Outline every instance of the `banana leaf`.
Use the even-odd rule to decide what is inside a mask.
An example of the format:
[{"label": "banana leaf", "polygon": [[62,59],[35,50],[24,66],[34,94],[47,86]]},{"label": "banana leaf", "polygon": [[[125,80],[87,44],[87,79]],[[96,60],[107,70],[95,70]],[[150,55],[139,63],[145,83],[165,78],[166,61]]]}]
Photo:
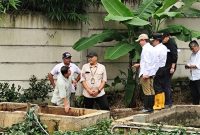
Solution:
[{"label": "banana leaf", "polygon": [[200,32],[199,32],[192,30],[188,29],[185,27],[181,25],[171,25],[166,28],[159,31],[160,32],[168,32],[172,35],[176,36],[179,40],[186,41],[184,42],[191,41],[193,37],[194,38],[195,38],[199,39],[200,37]]},{"label": "banana leaf", "polygon": [[170,12],[166,11],[166,12],[159,13],[154,15],[154,18],[157,19],[162,20],[160,19],[167,18],[180,17],[182,16],[181,12]]},{"label": "banana leaf", "polygon": [[149,19],[159,6],[159,2],[160,4],[159,0],[143,0],[141,4],[139,6],[136,12],[135,13],[137,17],[141,18],[146,20]]},{"label": "banana leaf", "polygon": [[135,46],[132,45],[128,43],[124,42],[121,42],[117,43],[114,47],[110,47],[107,49],[106,50],[104,58],[107,59],[113,60],[125,55],[129,53],[128,52],[132,50],[132,48],[133,50]]},{"label": "banana leaf", "polygon": [[155,13],[156,14],[164,12],[178,1],[176,0],[164,0],[163,3],[162,7],[158,9]]},{"label": "banana leaf", "polygon": [[193,4],[198,2],[199,4],[200,1],[198,0],[182,0],[184,4],[180,9],[177,10],[181,11],[185,16],[186,17],[200,17],[200,10],[198,9],[193,8],[192,6]]},{"label": "banana leaf", "polygon": [[94,34],[89,37],[86,37],[82,38],[76,42],[73,46],[73,50],[74,49],[78,51],[85,50],[83,49],[88,49],[88,48],[93,46],[97,44],[98,43],[104,42],[104,41],[108,39],[113,35],[115,34],[115,31],[111,30],[106,30],[99,34]]},{"label": "banana leaf", "polygon": [[101,0],[102,3],[104,7],[108,13],[113,15],[116,16],[132,17],[133,17],[133,13],[121,2],[118,0]]},{"label": "banana leaf", "polygon": [[129,21],[126,21],[127,24],[137,26],[143,26],[148,25],[151,23],[149,22],[144,20],[139,18],[140,17],[133,17],[133,19]]},{"label": "banana leaf", "polygon": [[104,20],[107,21],[111,20],[118,21],[125,21],[130,20],[134,17],[129,17],[119,16],[115,16],[111,14],[108,14],[105,18]]},{"label": "banana leaf", "polygon": [[192,38],[195,38],[200,39],[200,32],[198,31],[191,30],[193,31],[191,31],[192,33]]}]

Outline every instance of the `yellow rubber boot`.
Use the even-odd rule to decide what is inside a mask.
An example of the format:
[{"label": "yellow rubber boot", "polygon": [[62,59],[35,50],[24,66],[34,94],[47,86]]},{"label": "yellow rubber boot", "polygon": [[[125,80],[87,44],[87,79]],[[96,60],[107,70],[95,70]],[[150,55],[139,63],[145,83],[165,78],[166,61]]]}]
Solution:
[{"label": "yellow rubber boot", "polygon": [[153,108],[154,110],[158,110],[162,109],[161,105],[162,101],[162,94],[160,93],[155,95],[155,99]]},{"label": "yellow rubber boot", "polygon": [[165,107],[165,93],[163,92],[161,93],[162,99],[161,108],[164,109]]}]

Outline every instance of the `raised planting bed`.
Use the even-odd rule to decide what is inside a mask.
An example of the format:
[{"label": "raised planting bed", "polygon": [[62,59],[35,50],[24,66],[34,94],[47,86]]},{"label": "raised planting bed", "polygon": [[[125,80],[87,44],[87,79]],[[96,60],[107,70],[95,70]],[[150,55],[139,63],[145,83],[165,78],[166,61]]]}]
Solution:
[{"label": "raised planting bed", "polygon": [[1,103],[0,104],[0,127],[2,128],[11,127],[12,125],[23,121],[27,111],[30,107],[34,107],[35,109],[36,114],[39,116],[41,123],[47,125],[49,133],[50,132],[51,133],[58,130],[65,131],[76,131],[89,126],[93,125],[97,123],[97,121],[104,119],[109,119],[110,117],[110,113],[109,111],[80,108],[70,108],[69,114],[65,112],[63,107],[45,105],[41,105],[21,103],[3,102]]}]

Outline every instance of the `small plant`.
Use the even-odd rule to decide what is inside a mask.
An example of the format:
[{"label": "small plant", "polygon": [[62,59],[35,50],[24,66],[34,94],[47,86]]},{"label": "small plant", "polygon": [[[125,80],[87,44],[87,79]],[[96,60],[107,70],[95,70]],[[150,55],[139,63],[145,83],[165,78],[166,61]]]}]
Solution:
[{"label": "small plant", "polygon": [[84,107],[83,103],[84,99],[84,96],[77,96],[75,102],[75,107],[82,108]]},{"label": "small plant", "polygon": [[52,87],[51,86],[47,81],[47,76],[45,79],[41,79],[39,82],[36,77],[36,76],[33,75],[29,80],[30,81],[29,85],[31,86],[27,89],[25,89],[23,90],[23,94],[20,98],[20,101],[23,102],[32,102],[36,100],[41,99],[43,101],[47,98],[49,98],[48,93],[53,91]]},{"label": "small plant", "polygon": [[126,80],[127,76],[127,74],[121,70],[119,70],[120,74],[120,76],[116,76],[111,84],[112,85],[106,84],[105,88],[107,89],[108,87],[109,91],[115,90],[114,91],[116,90],[116,85],[118,84],[122,84],[125,88],[126,83],[127,84]]},{"label": "small plant", "polygon": [[20,92],[21,88],[21,86],[18,86],[16,89],[15,84],[12,84],[11,86],[7,83],[0,83],[0,102],[18,102],[20,96],[21,96]]},{"label": "small plant", "polygon": [[20,0],[1,0],[0,3],[0,13],[7,13],[8,9],[9,10],[15,9],[15,11],[20,4]]},{"label": "small plant", "polygon": [[35,113],[35,108],[33,107],[34,108],[30,108],[27,113],[24,121],[20,123],[16,124],[15,123],[12,127],[5,130],[5,134],[8,135],[6,134],[13,135],[49,135],[45,129],[46,129],[46,126],[42,125],[39,120],[36,114]]}]

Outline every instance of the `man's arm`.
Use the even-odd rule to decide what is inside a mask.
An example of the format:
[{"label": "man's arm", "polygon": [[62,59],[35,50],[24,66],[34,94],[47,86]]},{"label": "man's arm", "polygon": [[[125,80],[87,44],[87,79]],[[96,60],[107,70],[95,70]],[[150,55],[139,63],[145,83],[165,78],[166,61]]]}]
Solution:
[{"label": "man's arm", "polygon": [[55,84],[53,76],[51,73],[48,73],[48,76],[50,83],[53,87],[54,88],[55,88]]},{"label": "man's arm", "polygon": [[66,113],[68,113],[70,106],[70,105],[66,97],[63,98],[64,102],[64,108]]}]

